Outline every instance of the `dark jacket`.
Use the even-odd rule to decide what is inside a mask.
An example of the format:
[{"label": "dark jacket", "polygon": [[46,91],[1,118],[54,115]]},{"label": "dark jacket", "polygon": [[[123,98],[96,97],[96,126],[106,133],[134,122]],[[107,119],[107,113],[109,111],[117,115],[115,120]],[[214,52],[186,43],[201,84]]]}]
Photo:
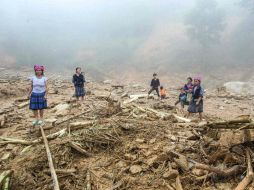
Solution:
[{"label": "dark jacket", "polygon": [[78,77],[75,73],[73,76],[73,78],[72,82],[73,82],[75,87],[84,87],[84,83],[86,82],[84,77],[83,74],[80,74]]},{"label": "dark jacket", "polygon": [[160,85],[160,83],[159,79],[152,79],[151,83],[151,87],[154,88],[158,88]]},{"label": "dark jacket", "polygon": [[199,99],[200,97],[203,98],[203,90],[201,86],[194,86],[192,93],[192,96],[193,100]]}]

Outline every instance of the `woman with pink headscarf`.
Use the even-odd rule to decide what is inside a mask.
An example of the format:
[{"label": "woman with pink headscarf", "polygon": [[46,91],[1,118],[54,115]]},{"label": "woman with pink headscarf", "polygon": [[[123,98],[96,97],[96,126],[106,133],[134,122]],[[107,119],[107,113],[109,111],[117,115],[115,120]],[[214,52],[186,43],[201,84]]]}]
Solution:
[{"label": "woman with pink headscarf", "polygon": [[33,110],[35,119],[32,123],[34,127],[36,125],[41,125],[43,122],[44,109],[48,108],[47,107],[47,79],[44,75],[44,67],[42,66],[36,65],[34,66],[35,76],[31,77],[31,87],[28,96],[30,100],[30,109]]},{"label": "woman with pink headscarf", "polygon": [[204,91],[200,84],[201,84],[201,77],[195,77],[194,80],[194,86],[192,90],[192,98],[190,104],[188,108],[188,116],[192,113],[199,113],[200,120],[202,120],[203,106],[203,101]]}]

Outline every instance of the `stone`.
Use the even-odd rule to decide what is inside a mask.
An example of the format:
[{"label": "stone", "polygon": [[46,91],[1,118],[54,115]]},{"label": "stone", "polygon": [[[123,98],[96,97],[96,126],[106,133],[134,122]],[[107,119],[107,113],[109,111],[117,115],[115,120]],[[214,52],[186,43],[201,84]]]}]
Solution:
[{"label": "stone", "polygon": [[141,172],[142,172],[142,170],[141,166],[137,165],[132,165],[134,166],[131,166],[129,170],[130,170],[131,174],[137,174]]},{"label": "stone", "polygon": [[173,170],[168,171],[163,174],[163,178],[166,179],[170,180],[171,179],[175,179],[179,174],[180,173],[176,170],[175,170],[171,169]]}]

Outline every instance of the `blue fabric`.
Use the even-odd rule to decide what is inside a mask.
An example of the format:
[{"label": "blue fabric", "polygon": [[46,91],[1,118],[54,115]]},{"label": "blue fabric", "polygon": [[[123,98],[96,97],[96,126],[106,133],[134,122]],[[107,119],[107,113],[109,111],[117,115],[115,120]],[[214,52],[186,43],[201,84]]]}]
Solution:
[{"label": "blue fabric", "polygon": [[203,101],[202,99],[198,105],[196,105],[196,101],[194,100],[193,99],[190,103],[190,104],[188,108],[188,112],[193,113],[199,113],[203,112]]},{"label": "blue fabric", "polygon": [[189,84],[185,84],[183,88],[185,90],[183,91],[187,91],[193,88],[193,84],[191,83],[187,83]]},{"label": "blue fabric", "polygon": [[84,87],[75,86],[75,96],[77,97],[81,97],[85,96],[85,91]]},{"label": "blue fabric", "polygon": [[47,100],[45,98],[45,92],[41,93],[34,93],[34,91],[31,95],[30,100],[30,109],[33,110],[41,110],[47,108]]},{"label": "blue fabric", "polygon": [[185,102],[187,101],[187,95],[185,93],[181,93],[179,96],[179,100]]}]

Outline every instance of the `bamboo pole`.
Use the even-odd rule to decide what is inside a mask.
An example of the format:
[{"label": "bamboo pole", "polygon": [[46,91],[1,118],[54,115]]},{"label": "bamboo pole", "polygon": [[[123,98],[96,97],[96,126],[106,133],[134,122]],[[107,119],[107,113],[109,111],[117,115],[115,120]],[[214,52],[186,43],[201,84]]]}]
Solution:
[{"label": "bamboo pole", "polygon": [[52,155],[51,155],[49,147],[47,138],[46,137],[42,126],[40,126],[40,128],[43,139],[45,146],[48,159],[50,171],[51,172],[51,176],[53,180],[53,182],[54,190],[60,190],[58,181],[55,169],[54,168],[52,157]]}]

